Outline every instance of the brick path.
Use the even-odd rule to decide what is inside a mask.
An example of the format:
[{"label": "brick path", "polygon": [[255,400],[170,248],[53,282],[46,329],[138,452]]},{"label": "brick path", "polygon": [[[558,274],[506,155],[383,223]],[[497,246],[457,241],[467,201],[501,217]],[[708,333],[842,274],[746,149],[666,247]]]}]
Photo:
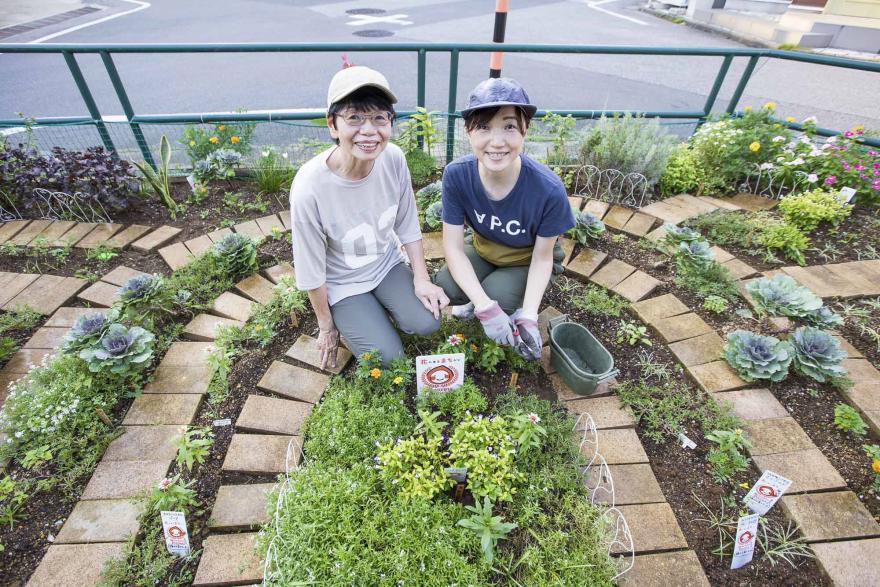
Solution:
[{"label": "brick path", "polygon": [[68,221],[36,219],[38,220],[20,220],[0,223],[0,244],[10,242],[14,245],[32,247],[40,246],[57,247],[72,246],[78,248],[95,248],[102,245],[110,248],[124,249],[130,246],[141,251],[148,251],[162,244],[181,230],[165,225],[154,230],[150,227],[136,224],[127,226],[111,223],[84,223]]}]

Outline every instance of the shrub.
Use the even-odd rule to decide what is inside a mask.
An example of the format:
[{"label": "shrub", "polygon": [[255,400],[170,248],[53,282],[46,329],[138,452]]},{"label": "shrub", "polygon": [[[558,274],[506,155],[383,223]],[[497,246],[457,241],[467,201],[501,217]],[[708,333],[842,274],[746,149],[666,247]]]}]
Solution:
[{"label": "shrub", "polygon": [[390,487],[394,487],[404,499],[418,499],[430,500],[439,493],[452,487],[455,481],[445,472],[441,449],[442,438],[438,437],[429,438],[423,435],[417,435],[407,439],[399,439],[380,444],[375,459],[380,472],[380,476]]},{"label": "shrub", "polygon": [[57,147],[53,148],[51,155],[43,155],[35,149],[21,145],[13,148],[0,149],[0,193],[13,203],[27,210],[33,209],[36,203],[33,192],[37,188],[70,194],[80,193],[90,196],[96,202],[111,210],[125,210],[133,197],[137,194],[139,187],[132,165],[126,160],[115,158],[101,147],[91,147],[83,151],[72,151]]},{"label": "shrub", "polygon": [[590,239],[599,239],[605,231],[605,225],[601,220],[591,213],[587,211],[575,212],[576,220],[576,225],[567,234],[583,246],[587,245]]},{"label": "shrub", "polygon": [[719,210],[691,218],[685,222],[688,226],[705,232],[707,240],[720,246],[735,245],[745,248],[752,246],[754,239],[759,227],[765,224],[767,216],[766,212],[754,213],[735,211]]},{"label": "shrub", "polygon": [[423,184],[433,177],[436,167],[436,162],[433,156],[426,152],[420,149],[410,151],[406,152],[405,158],[411,175],[412,182],[417,185]]},{"label": "shrub", "polygon": [[778,208],[787,223],[807,233],[816,229],[821,222],[828,222],[834,226],[850,215],[852,208],[838,192],[830,192],[819,189],[785,197],[779,202]]},{"label": "shrub", "polygon": [[263,557],[271,550],[265,578],[268,585],[288,585],[309,583],[338,587],[362,584],[365,577],[375,578],[380,585],[394,585],[418,579],[419,584],[429,587],[444,587],[450,585],[485,585],[489,583],[489,572],[471,532],[454,524],[465,515],[463,507],[444,498],[432,501],[388,499],[381,493],[376,471],[363,465],[347,469],[310,465],[291,473],[279,487],[284,496],[270,496],[270,522],[258,538],[259,548]]},{"label": "shrub", "polygon": [[727,340],[722,352],[724,357],[731,366],[744,380],[749,382],[759,379],[768,379],[774,382],[782,381],[788,375],[788,369],[793,357],[794,352],[790,344],[779,340],[771,336],[764,336],[743,330],[736,330],[728,335]]},{"label": "shrub", "polygon": [[220,264],[231,278],[235,279],[245,277],[254,273],[258,270],[257,257],[257,248],[255,242],[249,236],[238,233],[232,233],[224,237],[218,242],[214,244],[213,250],[218,258]]},{"label": "shrub", "polygon": [[153,346],[154,338],[153,334],[139,327],[127,328],[120,324],[116,323],[110,325],[97,343],[80,351],[78,356],[86,362],[90,371],[94,373],[101,372],[108,372],[118,375],[125,376],[143,369],[149,362],[153,354]]},{"label": "shrub", "polygon": [[629,302],[624,298],[615,294],[604,288],[592,284],[588,284],[576,292],[571,299],[574,306],[579,309],[591,315],[598,316],[620,317],[623,311],[629,307]]},{"label": "shrub", "polygon": [[822,300],[805,287],[801,286],[791,277],[782,273],[778,273],[771,278],[760,278],[747,284],[746,289],[756,303],[758,310],[776,316],[782,316],[800,318],[810,315],[822,307]]},{"label": "shrub", "polygon": [[729,308],[729,303],[727,299],[723,297],[715,295],[707,295],[703,302],[702,307],[707,310],[717,314],[723,314]]},{"label": "shrub", "polygon": [[782,222],[770,224],[763,228],[757,238],[758,242],[770,251],[779,251],[788,259],[802,266],[806,264],[803,252],[810,246],[810,240],[795,226]]},{"label": "shrub", "polygon": [[478,415],[460,423],[451,435],[449,441],[449,461],[452,467],[464,467],[468,469],[467,487],[475,497],[487,497],[494,502],[511,500],[516,490],[514,486],[525,478],[516,468],[515,463],[517,445],[511,436],[509,422],[502,416],[489,418]]},{"label": "shrub", "polygon": [[794,350],[793,365],[796,371],[819,382],[839,379],[846,376],[846,371],[840,364],[847,356],[846,352],[841,350],[839,342],[832,336],[828,332],[807,326],[796,329],[789,340]]},{"label": "shrub", "polygon": [[601,169],[616,169],[625,174],[638,173],[644,175],[650,187],[656,184],[664,170],[676,140],[661,127],[658,119],[646,120],[643,116],[627,114],[610,118],[602,117],[583,139],[580,148],[580,158],[583,163],[593,165]]},{"label": "shrub", "polygon": [[670,197],[683,193],[692,193],[697,192],[701,184],[702,174],[697,158],[685,142],[676,146],[672,151],[665,170],[660,178],[659,185],[661,196]]},{"label": "shrub", "polygon": [[717,446],[712,447],[707,454],[707,459],[712,468],[712,475],[716,482],[723,483],[729,482],[735,474],[748,469],[749,459],[744,456],[743,452],[751,446],[748,440],[744,437],[741,429],[733,430],[716,430],[706,435],[706,439],[714,442]]},{"label": "shrub", "polygon": [[290,164],[287,153],[280,153],[272,147],[268,147],[255,162],[253,169],[253,177],[261,193],[268,194],[276,194],[289,189],[297,170]]},{"label": "shrub", "polygon": [[736,300],[740,295],[735,281],[727,268],[716,262],[712,262],[701,268],[684,263],[678,263],[675,279],[676,285],[688,290],[705,299],[710,296],[722,297],[730,301]]}]

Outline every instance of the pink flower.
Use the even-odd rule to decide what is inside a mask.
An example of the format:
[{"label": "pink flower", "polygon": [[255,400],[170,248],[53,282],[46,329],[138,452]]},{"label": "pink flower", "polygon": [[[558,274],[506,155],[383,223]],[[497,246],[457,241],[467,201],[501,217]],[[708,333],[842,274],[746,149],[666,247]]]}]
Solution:
[{"label": "pink flower", "polygon": [[832,185],[837,181],[837,177],[833,175],[826,177],[825,181],[823,182],[827,185]]},{"label": "pink flower", "polygon": [[464,339],[458,335],[454,334],[448,337],[448,343],[452,345],[457,345],[461,343]]},{"label": "pink flower", "polygon": [[842,164],[845,170],[849,170],[850,168],[850,166],[848,162],[847,161],[843,161]]},{"label": "pink flower", "polygon": [[171,480],[168,478],[164,478],[159,484],[159,489],[163,491],[167,490],[171,484]]},{"label": "pink flower", "polygon": [[536,424],[541,421],[541,419],[537,414],[533,413],[529,413],[528,416],[529,420],[533,423]]},{"label": "pink flower", "polygon": [[848,130],[849,131],[845,131],[843,134],[844,137],[849,138],[853,136],[854,134],[853,132]]},{"label": "pink flower", "polygon": [[872,189],[876,190],[880,190],[880,180],[874,180],[872,183]]},{"label": "pink flower", "polygon": [[863,166],[861,162],[857,162],[859,163],[856,163],[855,168],[856,170],[860,171],[865,169],[864,164]]}]

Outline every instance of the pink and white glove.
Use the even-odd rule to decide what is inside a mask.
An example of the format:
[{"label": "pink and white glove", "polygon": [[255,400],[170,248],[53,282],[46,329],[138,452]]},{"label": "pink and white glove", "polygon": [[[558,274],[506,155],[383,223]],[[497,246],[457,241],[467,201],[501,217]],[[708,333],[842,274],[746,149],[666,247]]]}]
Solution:
[{"label": "pink and white glove", "polygon": [[515,325],[520,342],[515,348],[518,353],[524,358],[528,360],[536,360],[541,358],[542,340],[539,328],[536,315],[528,315],[520,307],[511,317]]},{"label": "pink and white glove", "polygon": [[500,344],[513,346],[515,342],[514,335],[513,323],[511,319],[500,307],[494,299],[488,307],[474,311],[474,315],[479,319],[487,337]]}]

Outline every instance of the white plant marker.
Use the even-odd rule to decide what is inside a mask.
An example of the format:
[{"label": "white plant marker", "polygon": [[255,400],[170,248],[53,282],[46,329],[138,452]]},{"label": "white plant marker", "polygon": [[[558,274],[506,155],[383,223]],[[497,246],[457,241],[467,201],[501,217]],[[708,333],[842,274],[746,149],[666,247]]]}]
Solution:
[{"label": "white plant marker", "polygon": [[739,518],[738,522],[733,554],[731,565],[731,569],[737,569],[747,564],[752,560],[755,548],[758,528],[758,523],[760,518],[760,514],[753,514]]},{"label": "white plant marker", "polygon": [[184,513],[175,511],[160,511],[161,516],[166,547],[169,553],[184,557],[190,553],[190,546],[187,527]]},{"label": "white plant marker", "polygon": [[772,472],[768,470],[766,470],[744,498],[744,503],[752,512],[762,515],[766,514],[790,486],[792,481]]}]

